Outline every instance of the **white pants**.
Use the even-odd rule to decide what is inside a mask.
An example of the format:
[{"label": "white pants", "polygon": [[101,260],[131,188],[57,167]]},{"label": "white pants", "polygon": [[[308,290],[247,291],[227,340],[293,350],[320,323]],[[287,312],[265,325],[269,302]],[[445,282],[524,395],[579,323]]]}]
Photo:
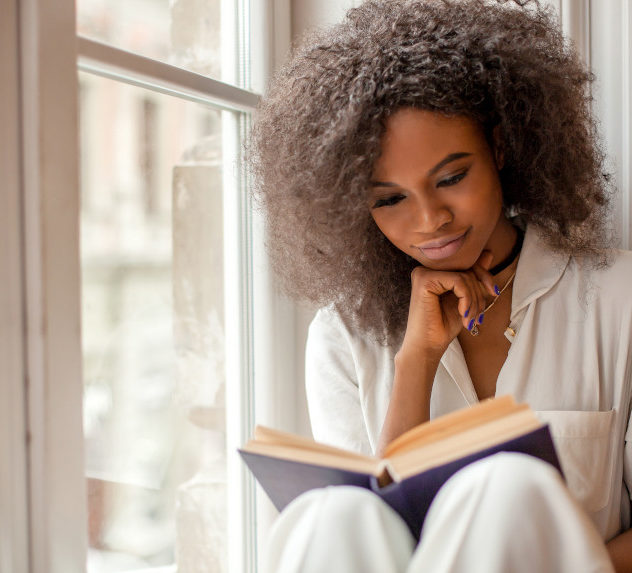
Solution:
[{"label": "white pants", "polygon": [[489,573],[503,572],[556,573],[611,572],[613,568],[601,537],[585,513],[571,497],[559,475],[551,466],[535,458],[519,454],[501,453],[465,467],[444,484],[431,505],[418,543],[398,514],[374,494],[361,488],[341,486],[309,491],[295,499],[280,515],[271,533],[267,548],[266,573],[311,573],[322,572],[343,573],[448,572]]}]

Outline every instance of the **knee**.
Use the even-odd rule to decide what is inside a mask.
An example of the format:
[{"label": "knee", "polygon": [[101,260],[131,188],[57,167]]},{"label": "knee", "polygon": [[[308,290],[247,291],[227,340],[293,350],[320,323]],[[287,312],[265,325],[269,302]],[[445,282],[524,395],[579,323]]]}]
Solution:
[{"label": "knee", "polygon": [[360,516],[368,514],[379,514],[392,511],[380,498],[370,491],[363,488],[351,486],[331,486],[320,489],[315,489],[307,492],[296,498],[285,511],[291,513],[312,514],[313,518],[324,521],[333,526],[338,527],[350,522],[356,522]]},{"label": "knee", "polygon": [[488,483],[493,483],[495,488],[509,496],[527,500],[532,499],[539,492],[545,492],[549,493],[563,487],[563,482],[558,471],[548,463],[529,455],[516,453],[503,452],[490,457],[484,460],[487,465],[484,469],[482,478]]},{"label": "knee", "polygon": [[436,499],[450,500],[458,505],[468,499],[477,499],[479,504],[492,504],[496,513],[500,515],[504,510],[514,512],[522,503],[525,511],[535,510],[543,504],[547,504],[554,497],[563,496],[565,488],[559,472],[551,465],[537,458],[524,454],[504,452],[488,457],[467,466],[458,472],[447,481],[439,492]]},{"label": "knee", "polygon": [[309,491],[296,498],[282,513],[277,522],[277,527],[285,530],[297,528],[307,531],[316,531],[327,532],[327,536],[346,538],[356,535],[364,536],[369,532],[392,530],[410,534],[404,521],[389,505],[369,490],[351,486],[334,486]]},{"label": "knee", "polygon": [[375,570],[404,571],[416,542],[404,522],[395,511],[372,492],[359,487],[335,486],[310,491],[298,497],[286,507],[277,520],[268,540],[266,555],[266,571],[277,573],[333,570],[350,572]]}]

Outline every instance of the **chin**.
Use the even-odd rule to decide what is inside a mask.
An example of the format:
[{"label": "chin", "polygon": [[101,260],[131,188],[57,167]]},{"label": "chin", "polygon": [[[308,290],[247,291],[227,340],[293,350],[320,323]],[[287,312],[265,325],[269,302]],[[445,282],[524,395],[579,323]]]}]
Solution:
[{"label": "chin", "polygon": [[469,270],[476,262],[480,256],[480,252],[476,257],[458,253],[455,256],[437,260],[429,260],[419,261],[423,266],[429,269],[443,271],[454,271],[456,272]]},{"label": "chin", "polygon": [[473,263],[468,266],[457,261],[451,261],[447,259],[441,260],[419,261],[421,265],[428,269],[440,271],[457,272],[468,270],[473,264]]}]

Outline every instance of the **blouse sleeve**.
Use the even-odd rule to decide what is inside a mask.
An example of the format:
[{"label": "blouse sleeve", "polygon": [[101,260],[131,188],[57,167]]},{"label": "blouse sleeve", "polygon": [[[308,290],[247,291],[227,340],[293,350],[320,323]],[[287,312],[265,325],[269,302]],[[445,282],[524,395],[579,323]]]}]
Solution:
[{"label": "blouse sleeve", "polygon": [[306,348],[306,394],[313,435],[317,441],[368,455],[372,454],[363,414],[350,334],[337,314],[330,309],[320,309],[310,325]]},{"label": "blouse sleeve", "polygon": [[627,529],[632,526],[632,345],[629,338],[627,342],[628,349],[625,379],[625,386],[627,389],[627,397],[624,403],[627,407],[627,427],[624,439],[623,474],[624,485],[628,495],[623,497],[621,501],[621,513],[622,525]]},{"label": "blouse sleeve", "polygon": [[622,499],[622,515],[624,523],[627,522],[627,527],[630,527],[632,504],[631,502],[632,498],[632,416],[628,421],[628,427],[625,435],[624,454],[624,462],[623,472],[624,482],[628,495],[627,499]]}]

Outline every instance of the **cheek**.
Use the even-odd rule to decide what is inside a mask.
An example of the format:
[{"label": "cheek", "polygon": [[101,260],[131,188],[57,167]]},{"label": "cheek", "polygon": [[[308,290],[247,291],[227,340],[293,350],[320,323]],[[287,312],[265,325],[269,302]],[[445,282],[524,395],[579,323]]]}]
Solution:
[{"label": "cheek", "polygon": [[491,200],[494,204],[495,207],[502,209],[504,202],[501,183],[500,182],[500,178],[498,172],[494,171],[490,176],[488,184],[490,190]]},{"label": "cheek", "polygon": [[495,220],[502,213],[504,201],[503,200],[502,190],[499,183],[495,185],[495,186],[489,202],[489,212],[494,215]]},{"label": "cheek", "polygon": [[[480,182],[479,192],[471,194],[471,201],[464,205],[465,209],[471,213],[476,213],[480,223],[488,222],[491,226],[502,212],[503,202],[502,191],[499,184],[494,180]],[[480,189],[486,190],[481,194]]]},{"label": "cheek", "polygon": [[398,221],[398,217],[393,213],[387,213],[380,211],[376,212],[372,212],[372,217],[382,234],[394,244],[397,244],[401,235],[402,225]]}]

